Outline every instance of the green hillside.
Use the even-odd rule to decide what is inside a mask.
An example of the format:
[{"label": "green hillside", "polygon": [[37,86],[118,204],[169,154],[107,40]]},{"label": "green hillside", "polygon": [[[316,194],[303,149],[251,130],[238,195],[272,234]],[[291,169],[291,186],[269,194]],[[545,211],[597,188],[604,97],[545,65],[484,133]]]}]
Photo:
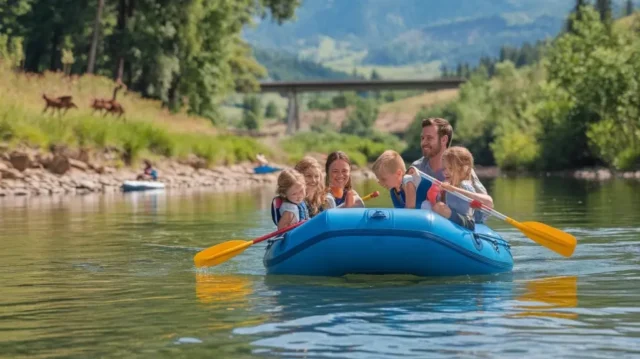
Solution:
[{"label": "green hillside", "polygon": [[[365,68],[367,73],[374,67],[426,67],[418,74],[433,74],[432,68],[442,64],[452,66],[462,62],[477,62],[481,56],[495,56],[503,45],[517,47],[527,42],[534,43],[538,40],[555,37],[565,25],[566,17],[575,4],[575,1],[537,0],[452,0],[448,1],[430,0],[371,0],[321,1],[305,0],[297,10],[295,20],[282,25],[266,20],[260,22],[253,28],[245,29],[243,36],[250,44],[286,51],[342,71],[351,72],[354,67]],[[613,13],[617,15],[622,11],[624,0],[613,0]],[[411,70],[400,72],[405,75]]]}]

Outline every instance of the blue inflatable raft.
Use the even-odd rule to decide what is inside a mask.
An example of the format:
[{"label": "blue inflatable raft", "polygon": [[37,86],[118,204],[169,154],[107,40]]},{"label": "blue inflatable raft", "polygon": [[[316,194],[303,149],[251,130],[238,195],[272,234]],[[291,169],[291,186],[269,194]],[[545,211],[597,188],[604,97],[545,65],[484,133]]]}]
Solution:
[{"label": "blue inflatable raft", "polygon": [[348,274],[408,274],[420,276],[446,276],[492,274],[512,271],[513,260],[508,243],[499,235],[484,224],[477,224],[475,232],[467,230],[428,210],[373,208],[350,208],[325,211],[279,238],[270,241],[263,259],[268,274],[327,276],[340,276]]},{"label": "blue inflatable raft", "polygon": [[121,188],[123,192],[141,191],[152,190],[164,190],[165,184],[161,182],[155,181],[137,181],[129,180],[123,182]]},{"label": "blue inflatable raft", "polygon": [[263,166],[254,167],[254,173],[257,174],[266,174],[276,172],[281,170],[281,168],[269,166],[270,165],[261,165]]}]

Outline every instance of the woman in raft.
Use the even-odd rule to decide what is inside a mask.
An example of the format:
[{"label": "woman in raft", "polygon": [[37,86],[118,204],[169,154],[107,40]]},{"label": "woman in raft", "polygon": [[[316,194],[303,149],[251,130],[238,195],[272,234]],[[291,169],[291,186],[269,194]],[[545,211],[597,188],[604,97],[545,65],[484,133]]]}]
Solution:
[{"label": "woman in raft", "polygon": [[326,202],[326,209],[335,208],[342,205],[347,208],[352,207],[365,207],[363,201],[356,191],[352,187],[350,174],[352,165],[348,156],[343,151],[337,151],[330,154],[327,158],[325,167],[326,175],[325,185],[327,186]]}]

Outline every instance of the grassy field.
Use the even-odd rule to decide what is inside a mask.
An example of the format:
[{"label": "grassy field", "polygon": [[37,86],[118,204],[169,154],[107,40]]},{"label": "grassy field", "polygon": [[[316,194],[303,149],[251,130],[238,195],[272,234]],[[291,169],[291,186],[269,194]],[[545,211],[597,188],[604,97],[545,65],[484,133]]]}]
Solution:
[{"label": "grassy field", "polygon": [[[50,145],[61,144],[73,147],[85,147],[97,149],[112,147],[120,149],[133,161],[143,156],[185,157],[190,154],[198,155],[212,164],[229,163],[253,159],[257,152],[271,152],[253,139],[222,134],[206,119],[188,115],[184,113],[172,114],[157,101],[145,99],[135,92],[119,91],[117,100],[126,109],[123,118],[93,114],[90,106],[94,98],[111,98],[115,84],[109,79],[97,76],[67,77],[60,73],[46,73],[42,75],[15,73],[0,63],[0,117],[0,141],[12,146],[27,145],[47,149]],[[71,109],[64,115],[43,113],[45,103],[43,93],[50,97],[71,96],[78,109]]]}]

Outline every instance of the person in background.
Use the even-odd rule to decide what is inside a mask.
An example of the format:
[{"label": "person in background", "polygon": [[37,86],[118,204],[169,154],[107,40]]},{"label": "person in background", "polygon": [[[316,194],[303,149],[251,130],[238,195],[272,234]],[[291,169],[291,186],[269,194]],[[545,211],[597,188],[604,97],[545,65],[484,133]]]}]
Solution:
[{"label": "person in background", "polygon": [[137,180],[150,180],[157,181],[158,177],[157,171],[149,160],[144,160],[144,163],[145,167],[143,173],[137,176]]}]

